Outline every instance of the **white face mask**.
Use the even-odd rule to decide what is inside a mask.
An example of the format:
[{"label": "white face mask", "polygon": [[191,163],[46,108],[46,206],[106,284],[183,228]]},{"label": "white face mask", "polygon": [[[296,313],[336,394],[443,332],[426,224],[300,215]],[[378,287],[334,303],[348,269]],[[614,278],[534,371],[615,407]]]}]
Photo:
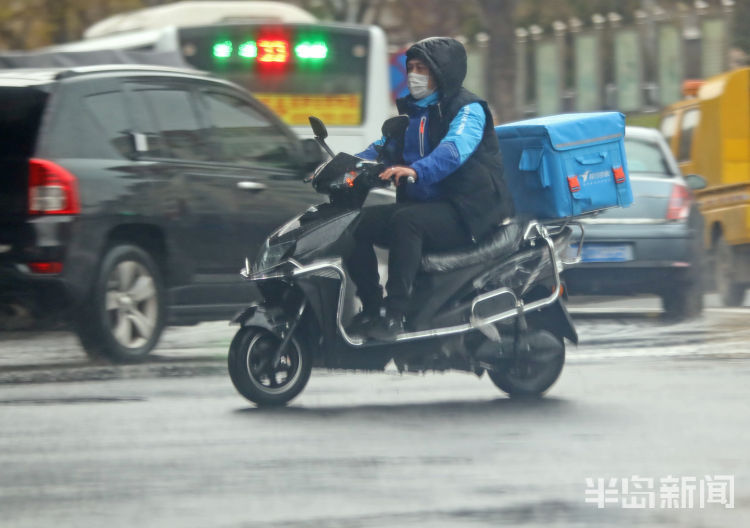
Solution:
[{"label": "white face mask", "polygon": [[412,72],[413,73],[408,73],[407,78],[408,85],[411,95],[416,99],[421,99],[433,93],[435,90],[428,87],[429,81],[429,77],[425,75]]}]

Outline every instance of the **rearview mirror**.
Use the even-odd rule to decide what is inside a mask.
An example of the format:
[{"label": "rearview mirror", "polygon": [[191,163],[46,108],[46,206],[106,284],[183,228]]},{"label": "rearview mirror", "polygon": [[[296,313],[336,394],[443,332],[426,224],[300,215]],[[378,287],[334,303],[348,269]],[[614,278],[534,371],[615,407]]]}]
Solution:
[{"label": "rearview mirror", "polygon": [[305,170],[311,170],[315,168],[323,162],[323,153],[320,146],[316,140],[312,139],[304,139],[301,141],[302,153],[302,163]]},{"label": "rearview mirror", "polygon": [[706,188],[708,184],[706,179],[700,175],[694,174],[689,174],[684,177],[688,188],[694,191],[699,190]]},{"label": "rearview mirror", "polygon": [[387,119],[383,124],[381,130],[383,136],[387,138],[400,138],[405,132],[409,123],[409,117],[404,114]]},{"label": "rearview mirror", "polygon": [[316,139],[325,140],[328,136],[327,130],[323,122],[318,118],[313,116],[309,116],[309,121],[314,134]]},{"label": "rearview mirror", "polygon": [[325,140],[328,136],[327,130],[323,122],[318,118],[314,116],[309,116],[309,120],[312,129],[314,133],[315,139],[320,146],[327,152],[332,159],[335,155],[331,149],[327,144]]}]

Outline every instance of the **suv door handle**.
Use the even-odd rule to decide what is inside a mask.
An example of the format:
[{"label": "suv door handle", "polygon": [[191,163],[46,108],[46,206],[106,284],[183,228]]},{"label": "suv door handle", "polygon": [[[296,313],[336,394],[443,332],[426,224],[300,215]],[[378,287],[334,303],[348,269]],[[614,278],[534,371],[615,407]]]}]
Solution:
[{"label": "suv door handle", "polygon": [[268,186],[262,183],[257,182],[253,181],[239,181],[236,186],[240,189],[256,192],[264,191]]}]

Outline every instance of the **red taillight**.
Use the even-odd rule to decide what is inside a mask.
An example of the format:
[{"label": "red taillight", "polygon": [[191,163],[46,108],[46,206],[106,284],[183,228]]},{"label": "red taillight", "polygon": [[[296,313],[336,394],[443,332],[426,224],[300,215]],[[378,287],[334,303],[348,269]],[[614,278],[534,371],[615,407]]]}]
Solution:
[{"label": "red taillight", "polygon": [[62,272],[63,266],[61,262],[32,262],[27,264],[29,268],[33,273],[42,274],[58,274]]},{"label": "red taillight", "polygon": [[62,167],[50,161],[41,159],[30,159],[29,164],[29,214],[77,214],[81,211],[76,177]]},{"label": "red taillight", "polygon": [[692,199],[690,191],[685,187],[681,185],[674,185],[672,191],[669,201],[666,218],[668,220],[682,220],[688,218]]}]

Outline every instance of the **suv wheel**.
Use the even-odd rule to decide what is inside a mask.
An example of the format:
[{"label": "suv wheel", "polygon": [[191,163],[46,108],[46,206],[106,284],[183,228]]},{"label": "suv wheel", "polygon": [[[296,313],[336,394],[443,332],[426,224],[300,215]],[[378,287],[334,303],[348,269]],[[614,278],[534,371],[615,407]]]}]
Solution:
[{"label": "suv wheel", "polygon": [[88,355],[95,358],[104,357],[120,362],[137,360],[148,354],[155,346],[163,330],[165,318],[165,298],[160,272],[153,260],[146,252],[136,246],[123,245],[110,248],[102,261],[95,285],[89,297],[77,315],[77,333]]}]

